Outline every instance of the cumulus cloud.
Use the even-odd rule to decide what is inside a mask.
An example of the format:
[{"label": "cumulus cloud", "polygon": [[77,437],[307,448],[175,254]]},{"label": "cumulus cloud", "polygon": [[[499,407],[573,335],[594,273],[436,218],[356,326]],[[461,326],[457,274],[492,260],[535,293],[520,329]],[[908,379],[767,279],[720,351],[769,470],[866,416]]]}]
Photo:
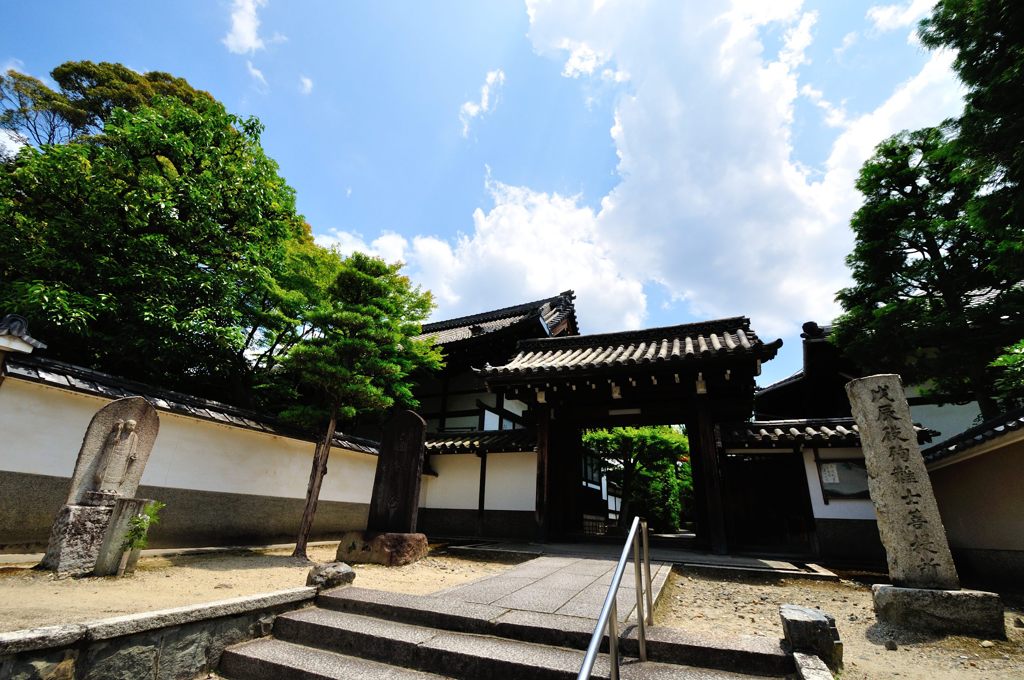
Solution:
[{"label": "cumulus cloud", "polygon": [[875,30],[879,32],[884,32],[907,27],[915,24],[931,11],[937,0],[912,0],[902,4],[878,5],[869,8],[866,15]]},{"label": "cumulus cloud", "polygon": [[[828,321],[838,312],[832,296],[850,281],[843,261],[853,242],[848,219],[861,200],[853,185],[860,167],[880,140],[902,129],[932,125],[962,110],[962,92],[951,70],[949,53],[933,52],[920,72],[897,86],[873,111],[848,111],[799,77],[813,40],[814,14],[803,11],[799,0],[735,2],[724,11],[717,3],[655,3],[640,10],[635,2],[610,0],[601,3],[527,3],[534,51],[563,63],[563,75],[583,81],[605,79],[604,72],[629,73],[629,80],[619,89],[609,130],[617,152],[619,182],[591,208],[580,198],[487,180],[493,206],[473,213],[472,230],[453,239],[386,234],[370,241],[350,232],[336,232],[329,237],[338,247],[363,249],[406,261],[415,280],[433,291],[441,304],[435,318],[470,313],[574,288],[585,333],[635,327],[646,322],[647,290],[657,290],[698,319],[745,313],[764,335],[795,335],[804,320]],[[835,132],[826,162],[812,173],[794,158],[794,105],[803,96],[820,108]],[[779,53],[767,53],[763,35],[784,35]],[[829,83],[828,90],[842,96],[843,84]]]},{"label": "cumulus cloud", "polygon": [[230,52],[238,54],[250,54],[265,47],[264,41],[259,34],[260,21],[258,15],[258,9],[266,5],[267,0],[234,0],[231,13],[231,26],[228,33],[221,40]]},{"label": "cumulus cloud", "polygon": [[312,92],[314,84],[312,79],[306,76],[300,76],[299,81],[299,89],[300,93],[304,95],[308,95]]},{"label": "cumulus cloud", "polygon": [[570,288],[576,290],[579,315],[584,331],[639,327],[645,315],[646,301],[641,281],[622,275],[608,246],[600,241],[594,210],[580,204],[578,198],[509,186],[488,178],[486,185],[494,204],[488,211],[477,209],[473,214],[473,233],[459,236],[454,242],[423,235],[410,240],[388,232],[369,242],[359,234],[337,230],[317,239],[346,253],[357,250],[406,263],[413,279],[433,292],[439,305],[434,318],[447,318],[546,297]]},{"label": "cumulus cloud", "polygon": [[462,124],[462,137],[468,137],[471,121],[482,115],[493,111],[497,104],[500,97],[500,92],[505,80],[505,74],[501,68],[487,72],[484,83],[481,87],[479,101],[465,101],[460,108],[459,117]]},{"label": "cumulus cloud", "polygon": [[[723,12],[714,3],[663,3],[638,12],[634,3],[607,1],[598,9],[571,3],[530,3],[530,37],[537,52],[571,62],[574,46],[584,44],[610,66],[630,73],[630,89],[619,96],[610,132],[618,151],[620,183],[602,199],[592,232],[595,243],[612,255],[621,277],[630,280],[658,283],[695,316],[751,315],[764,333],[789,334],[805,319],[828,320],[837,313],[833,293],[849,281],[843,259],[853,243],[848,221],[859,200],[852,181],[878,141],[902,128],[934,124],[961,109],[960,93],[946,55],[935,54],[919,74],[901,86],[875,111],[855,116],[826,100],[820,91],[800,83],[799,67],[806,62],[816,14],[802,11],[801,2],[736,2]],[[795,100],[802,95],[821,108],[838,133],[822,176],[810,174],[794,157],[792,139]],[[766,54],[761,35],[767,29],[783,32],[783,46],[776,56]]]}]

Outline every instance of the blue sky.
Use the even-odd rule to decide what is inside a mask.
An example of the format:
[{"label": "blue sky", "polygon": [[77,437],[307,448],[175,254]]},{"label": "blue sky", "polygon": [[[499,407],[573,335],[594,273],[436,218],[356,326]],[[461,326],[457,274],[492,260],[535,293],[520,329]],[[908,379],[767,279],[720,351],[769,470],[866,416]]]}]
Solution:
[{"label": "blue sky", "polygon": [[912,33],[931,0],[895,2],[640,2],[636,0],[580,2],[309,2],[274,0],[180,0],[174,3],[21,3],[7,7],[5,36],[0,63],[40,77],[65,60],[118,61],[140,71],[167,70],[210,92],[237,114],[258,116],[265,125],[264,147],[297,192],[299,208],[323,242],[403,260],[413,278],[436,293],[439,319],[575,290],[583,332],[666,325],[735,314],[749,315],[762,337],[786,339],[780,358],[765,367],[764,382],[785,376],[800,366],[799,327],[804,320],[827,321],[835,315],[834,292],[849,281],[842,259],[853,244],[847,222],[858,202],[852,179],[877,142],[900,129],[931,125],[960,112],[962,92],[949,67],[951,56],[922,49]]}]

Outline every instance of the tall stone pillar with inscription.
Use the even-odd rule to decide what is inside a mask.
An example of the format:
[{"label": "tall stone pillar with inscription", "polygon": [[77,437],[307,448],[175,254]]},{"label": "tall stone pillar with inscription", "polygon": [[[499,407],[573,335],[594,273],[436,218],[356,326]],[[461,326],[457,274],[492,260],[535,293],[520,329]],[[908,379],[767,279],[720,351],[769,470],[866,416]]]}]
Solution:
[{"label": "tall stone pillar with inscription", "polygon": [[398,566],[419,560],[427,554],[428,546],[426,535],[416,532],[422,474],[425,451],[425,421],[413,411],[401,411],[394,415],[385,425],[371,498],[366,532],[348,532],[341,538],[336,560],[353,563],[377,563],[389,566]]},{"label": "tall stone pillar with inscription", "polygon": [[[117,505],[134,498],[159,429],[159,419],[154,407],[142,397],[130,397],[113,401],[95,414],[87,430],[77,458],[67,501],[58,514],[53,525],[46,553],[40,567],[55,571],[60,576],[87,574],[93,571]],[[108,543],[117,551],[121,544],[117,537],[109,537]]]},{"label": "tall stone pillar with inscription", "polygon": [[877,619],[913,628],[942,633],[969,633],[1005,638],[1002,603],[996,594],[961,589],[938,508],[917,439],[900,377],[892,374],[871,376],[851,381],[846,388],[860,435],[868,476],[869,493],[875,508],[880,536],[886,552],[891,585],[876,585],[872,588]]}]

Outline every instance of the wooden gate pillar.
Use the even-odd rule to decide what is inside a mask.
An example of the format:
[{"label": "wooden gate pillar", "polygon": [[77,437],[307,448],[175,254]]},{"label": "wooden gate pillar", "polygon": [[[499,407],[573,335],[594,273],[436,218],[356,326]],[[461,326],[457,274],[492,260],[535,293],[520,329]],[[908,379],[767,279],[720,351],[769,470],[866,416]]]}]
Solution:
[{"label": "wooden gate pillar", "polygon": [[703,519],[706,526],[701,528],[706,530],[712,552],[716,554],[726,554],[728,550],[725,522],[721,470],[710,405],[706,395],[697,395],[696,400],[695,416],[693,426],[688,428],[692,464],[700,469],[700,474],[695,476],[695,484],[699,478],[704,493],[697,495],[696,500],[700,501],[700,495],[704,498]]}]

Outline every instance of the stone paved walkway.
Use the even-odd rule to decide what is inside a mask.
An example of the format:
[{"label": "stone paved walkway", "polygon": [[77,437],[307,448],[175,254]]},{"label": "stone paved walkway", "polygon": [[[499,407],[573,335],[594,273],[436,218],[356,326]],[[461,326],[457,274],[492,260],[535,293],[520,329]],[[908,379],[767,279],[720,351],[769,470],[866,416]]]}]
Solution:
[{"label": "stone paved walkway", "polygon": [[[542,556],[521,564],[501,574],[436,593],[435,596],[462,602],[491,605],[516,610],[597,619],[610,585],[616,562],[612,560],[574,557]],[[636,607],[635,575],[633,563],[628,562],[617,597],[617,617],[624,622],[631,617]],[[652,598],[655,603],[671,569],[670,564],[652,562]]]}]

